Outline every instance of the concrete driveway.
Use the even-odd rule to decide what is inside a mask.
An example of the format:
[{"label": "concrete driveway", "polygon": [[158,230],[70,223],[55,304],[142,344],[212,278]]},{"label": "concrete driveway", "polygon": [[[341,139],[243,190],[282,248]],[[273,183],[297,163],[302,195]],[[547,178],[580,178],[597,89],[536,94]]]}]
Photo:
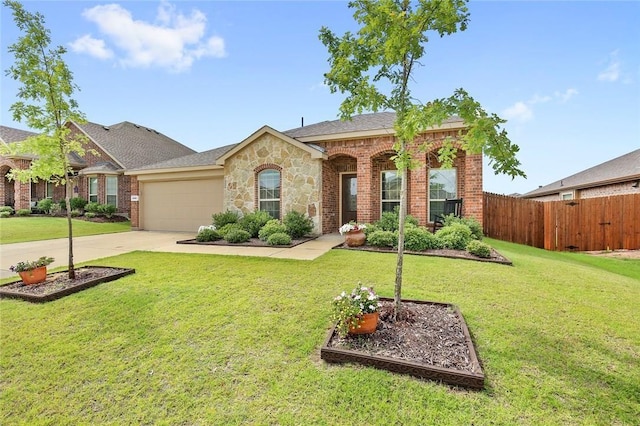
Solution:
[{"label": "concrete driveway", "polygon": [[[184,244],[177,244],[176,241],[194,238],[194,233],[143,231],[132,231],[128,232],[80,237],[73,238],[74,248],[74,264],[86,262],[138,250],[145,251],[253,256],[307,260],[312,260],[320,256],[343,241],[343,237],[338,234],[329,234],[291,248],[254,247],[238,246],[211,246]],[[68,263],[68,238],[10,244],[4,244],[0,246],[0,278],[18,276],[9,270],[10,265],[15,265],[18,261],[35,260],[42,256],[54,257],[55,261],[49,267],[65,267]]]}]

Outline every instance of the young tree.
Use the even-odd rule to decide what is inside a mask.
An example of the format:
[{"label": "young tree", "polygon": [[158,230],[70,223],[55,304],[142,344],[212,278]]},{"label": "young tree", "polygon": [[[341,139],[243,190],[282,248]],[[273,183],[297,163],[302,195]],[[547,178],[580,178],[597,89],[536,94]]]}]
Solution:
[{"label": "young tree", "polygon": [[42,132],[22,142],[10,145],[4,148],[11,154],[32,154],[36,156],[28,169],[22,170],[13,169],[8,177],[24,182],[43,180],[52,181],[57,185],[65,185],[66,191],[65,199],[67,213],[69,248],[68,269],[69,279],[75,279],[75,272],[73,258],[73,238],[70,199],[73,171],[69,156],[73,153],[83,157],[86,138],[81,135],[73,135],[65,124],[72,121],[78,123],[85,122],[84,116],[78,109],[78,103],[70,97],[78,87],[73,83],[72,74],[63,59],[66,49],[61,46],[50,48],[51,39],[49,30],[45,28],[45,18],[39,13],[31,14],[16,0],[4,0],[4,6],[12,10],[14,21],[24,35],[7,49],[15,56],[15,63],[6,70],[6,75],[21,83],[17,96],[20,100],[11,105],[10,110],[15,121],[25,121],[29,128]]},{"label": "young tree", "polygon": [[[440,126],[448,117],[457,116],[464,120],[466,127],[456,140],[445,139],[437,152],[439,160],[445,167],[452,167],[457,148],[473,154],[484,153],[489,159],[495,173],[503,173],[512,177],[525,176],[516,157],[519,148],[510,141],[505,130],[500,127],[505,121],[496,115],[487,113],[464,89],[457,89],[451,97],[431,100],[424,105],[411,96],[410,83],[431,35],[446,36],[466,29],[469,18],[466,0],[421,0],[414,2],[407,0],[357,0],[349,3],[349,7],[355,10],[353,17],[359,25],[358,33],[347,32],[340,38],[324,26],[320,31],[320,40],[328,48],[330,69],[325,75],[325,80],[332,93],[339,92],[347,95],[340,107],[340,117],[346,121],[353,115],[367,111],[392,110],[396,112],[394,149],[396,153],[393,158],[397,169],[402,178],[401,187],[399,233],[394,302],[394,319],[400,315],[404,244],[404,228],[407,211],[407,171],[415,167],[411,146],[418,135],[435,126]],[[431,152],[435,141],[426,141],[421,148]]]}]

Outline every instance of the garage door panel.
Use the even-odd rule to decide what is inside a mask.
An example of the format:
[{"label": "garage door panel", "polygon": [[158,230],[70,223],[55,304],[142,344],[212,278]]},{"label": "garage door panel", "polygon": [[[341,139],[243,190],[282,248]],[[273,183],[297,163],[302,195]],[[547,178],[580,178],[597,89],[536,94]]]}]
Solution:
[{"label": "garage door panel", "polygon": [[141,227],[146,230],[196,232],[200,225],[210,224],[212,221],[211,214],[222,211],[223,197],[223,178],[215,178],[185,181],[145,182],[142,186],[140,202]]}]

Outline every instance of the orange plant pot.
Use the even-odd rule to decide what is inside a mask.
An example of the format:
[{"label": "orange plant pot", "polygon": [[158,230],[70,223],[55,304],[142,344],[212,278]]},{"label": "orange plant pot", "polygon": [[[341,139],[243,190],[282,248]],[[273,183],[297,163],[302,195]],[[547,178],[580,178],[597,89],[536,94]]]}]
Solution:
[{"label": "orange plant pot", "polygon": [[379,312],[364,314],[363,318],[359,320],[357,327],[349,326],[349,334],[370,334],[376,331],[379,318]]},{"label": "orange plant pot", "polygon": [[28,285],[35,284],[45,281],[47,276],[47,266],[42,266],[28,271],[24,271],[18,272],[24,284]]},{"label": "orange plant pot", "polygon": [[345,234],[345,241],[348,247],[352,247],[363,246],[366,241],[366,236],[363,230],[356,231],[350,231]]}]

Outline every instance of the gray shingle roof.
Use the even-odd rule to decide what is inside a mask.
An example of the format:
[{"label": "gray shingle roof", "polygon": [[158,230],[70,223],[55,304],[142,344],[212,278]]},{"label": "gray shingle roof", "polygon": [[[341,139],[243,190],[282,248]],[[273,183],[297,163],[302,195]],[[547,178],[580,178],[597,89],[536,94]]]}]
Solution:
[{"label": "gray shingle roof", "polygon": [[173,168],[194,167],[215,165],[218,158],[232,148],[237,144],[232,144],[206,151],[172,159],[165,161],[144,166],[136,169],[141,171],[146,170]]},{"label": "gray shingle roof", "polygon": [[111,126],[104,126],[99,124],[88,122],[78,126],[94,141],[127,170],[195,153],[195,151],[164,135],[152,129],[125,121]]},{"label": "gray shingle roof", "polygon": [[8,127],[6,126],[0,126],[0,141],[7,143],[7,144],[24,140],[31,136],[37,135],[37,133]]},{"label": "gray shingle roof", "polygon": [[521,196],[525,198],[528,198],[578,189],[593,187],[608,183],[612,183],[640,178],[640,149],[628,153],[585,170],[529,192]]},{"label": "gray shingle roof", "polygon": [[[377,130],[393,129],[396,116],[396,112],[379,112],[353,116],[351,120],[345,121],[340,120],[326,121],[285,131],[281,133],[293,138],[302,138],[347,133]],[[459,117],[453,117],[445,121],[445,123],[463,122]]]}]

